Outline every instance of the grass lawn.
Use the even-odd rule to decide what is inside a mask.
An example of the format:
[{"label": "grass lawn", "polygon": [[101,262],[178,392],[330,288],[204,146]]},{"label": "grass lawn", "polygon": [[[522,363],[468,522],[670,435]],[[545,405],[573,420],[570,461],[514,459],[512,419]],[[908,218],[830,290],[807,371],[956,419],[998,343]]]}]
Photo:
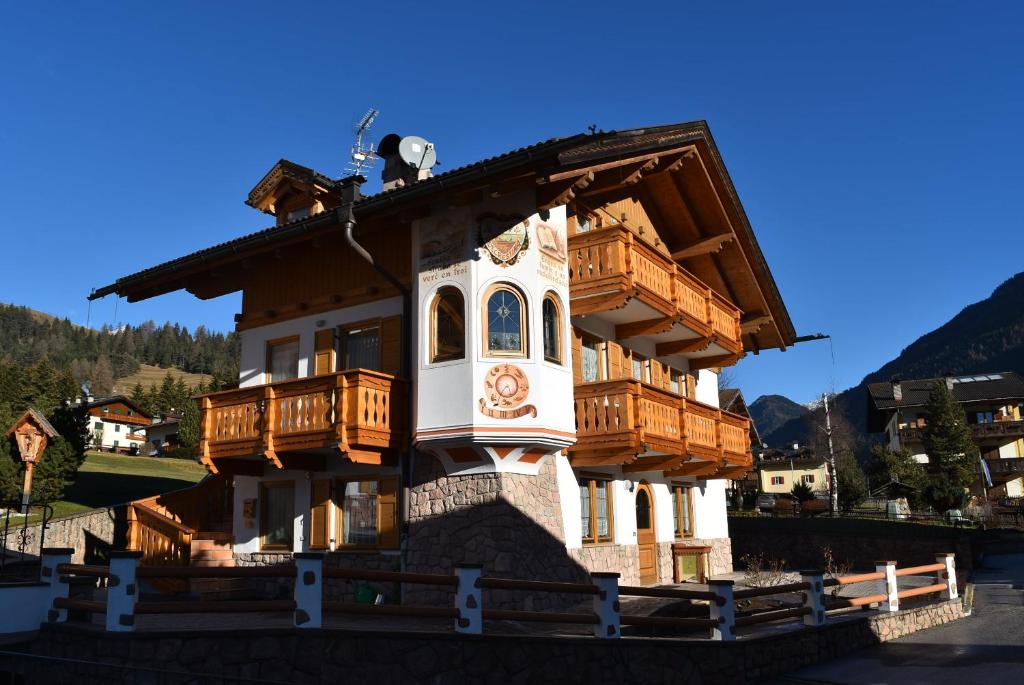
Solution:
[{"label": "grass lawn", "polygon": [[190,460],[136,456],[125,456],[103,453],[89,452],[77,475],[76,480],[66,488],[63,499],[52,503],[55,518],[65,516],[95,508],[119,504],[187,487],[203,478],[207,472],[203,466]]},{"label": "grass lawn", "polygon": [[211,379],[211,375],[185,372],[176,368],[162,368],[153,365],[141,364],[138,372],[117,380],[114,386],[114,392],[127,395],[131,393],[136,383],[140,383],[146,388],[152,385],[159,386],[168,372],[176,381],[178,377],[182,377],[187,386],[191,388],[201,383],[207,383]]}]

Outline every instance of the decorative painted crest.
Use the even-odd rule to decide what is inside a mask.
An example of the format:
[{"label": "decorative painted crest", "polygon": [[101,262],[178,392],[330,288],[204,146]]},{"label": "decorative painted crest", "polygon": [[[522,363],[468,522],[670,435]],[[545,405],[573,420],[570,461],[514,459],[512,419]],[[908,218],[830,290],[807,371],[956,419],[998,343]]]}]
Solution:
[{"label": "decorative painted crest", "polygon": [[490,369],[484,379],[484,397],[478,401],[482,413],[493,418],[504,419],[514,419],[528,414],[533,417],[537,416],[536,408],[532,405],[519,406],[524,402],[529,393],[529,383],[525,372],[517,366],[510,364],[497,364]]},{"label": "decorative painted crest", "polygon": [[489,255],[494,263],[504,267],[514,265],[522,252],[529,248],[529,220],[515,215],[484,214],[477,219],[480,244]]}]

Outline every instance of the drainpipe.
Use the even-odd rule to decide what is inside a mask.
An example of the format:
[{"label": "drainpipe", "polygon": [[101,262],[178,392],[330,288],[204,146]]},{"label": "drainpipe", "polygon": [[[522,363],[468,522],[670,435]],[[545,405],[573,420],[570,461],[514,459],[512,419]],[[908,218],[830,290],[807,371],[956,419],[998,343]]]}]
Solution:
[{"label": "drainpipe", "polygon": [[[354,214],[354,206],[361,198],[360,187],[367,180],[359,174],[343,180],[341,189],[342,203],[336,210],[336,217],[343,227],[345,241],[359,256],[370,264],[383,278],[402,294],[402,337],[401,374],[409,383],[407,398],[407,420],[410,427],[410,444],[401,452],[402,494],[400,513],[401,528],[400,549],[404,550],[409,531],[409,498],[412,480],[413,451],[411,447],[411,431],[414,415],[414,399],[410,361],[412,357],[412,313],[411,290],[374,258],[355,238],[353,232],[356,225]],[[405,555],[401,554],[400,559],[401,570],[405,571]]]}]

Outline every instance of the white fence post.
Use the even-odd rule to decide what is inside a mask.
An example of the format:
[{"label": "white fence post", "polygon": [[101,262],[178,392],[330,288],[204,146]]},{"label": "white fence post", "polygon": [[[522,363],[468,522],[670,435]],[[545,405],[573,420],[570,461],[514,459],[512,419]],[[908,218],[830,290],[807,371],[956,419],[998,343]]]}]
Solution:
[{"label": "white fence post", "polygon": [[110,551],[109,573],[107,595],[106,628],[107,632],[128,632],[134,630],[135,615],[134,611],[138,596],[138,584],[136,578],[136,571],[142,556],[142,551]]},{"label": "white fence post", "polygon": [[879,610],[882,611],[895,612],[899,610],[899,604],[897,578],[895,574],[897,561],[876,561],[876,572],[880,572],[884,573],[885,590],[884,594],[888,597],[885,602],[880,603]]},{"label": "white fence post", "polygon": [[616,639],[620,637],[620,609],[618,589],[618,581],[620,576],[619,572],[590,572],[591,582],[599,589],[598,595],[594,595],[593,604],[594,613],[598,616],[599,622],[594,625],[594,635],[599,638],[608,639]]},{"label": "white fence post", "polygon": [[806,570],[800,572],[802,582],[809,583],[809,588],[803,593],[803,607],[810,610],[802,619],[805,626],[822,626],[825,622],[824,595],[824,572],[819,570]]},{"label": "white fence post", "polygon": [[712,579],[707,583],[711,591],[717,595],[717,599],[710,604],[710,618],[718,622],[711,630],[711,639],[716,640],[730,641],[735,639],[735,608],[733,594],[733,580],[717,580]]},{"label": "white fence post", "polygon": [[41,558],[40,581],[49,585],[49,591],[46,595],[46,610],[45,614],[48,622],[65,622],[67,618],[67,609],[54,607],[54,600],[58,598],[69,598],[69,585],[57,569],[58,565],[70,563],[74,552],[74,548],[44,548],[41,552]]},{"label": "white fence post", "polygon": [[294,615],[294,626],[301,628],[322,628],[323,582],[323,553],[295,553],[293,557],[296,568],[296,575],[294,589],[294,600],[296,605]]},{"label": "white fence post", "polygon": [[955,553],[943,553],[936,556],[936,563],[941,563],[945,565],[945,570],[937,572],[937,583],[945,583],[946,588],[940,595],[942,599],[953,599],[958,598],[958,591],[955,564]]},{"label": "white fence post", "polygon": [[455,574],[458,580],[455,606],[459,614],[455,621],[455,632],[479,635],[482,631],[482,591],[476,584],[482,574],[482,565],[460,564],[455,567]]}]

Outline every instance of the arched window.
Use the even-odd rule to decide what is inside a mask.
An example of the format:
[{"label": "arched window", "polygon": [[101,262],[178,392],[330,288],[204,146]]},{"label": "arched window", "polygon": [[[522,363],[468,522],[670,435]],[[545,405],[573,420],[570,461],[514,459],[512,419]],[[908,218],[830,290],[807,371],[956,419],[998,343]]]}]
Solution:
[{"label": "arched window", "polygon": [[554,293],[547,293],[543,301],[542,308],[543,340],[543,351],[545,360],[557,364],[562,364],[561,315],[559,303]]},{"label": "arched window", "polygon": [[465,359],[465,309],[463,295],[456,287],[440,287],[433,300],[431,310],[431,363]]},{"label": "arched window", "polygon": [[489,290],[485,300],[484,354],[498,356],[527,356],[527,342],[526,308],[523,296],[512,286],[500,284]]}]

